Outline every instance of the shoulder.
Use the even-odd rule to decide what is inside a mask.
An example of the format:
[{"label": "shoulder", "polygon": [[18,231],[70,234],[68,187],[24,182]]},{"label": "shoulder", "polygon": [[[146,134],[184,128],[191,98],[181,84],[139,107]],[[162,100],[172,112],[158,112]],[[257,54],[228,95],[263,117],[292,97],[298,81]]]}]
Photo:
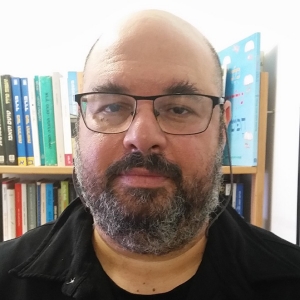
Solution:
[{"label": "shoulder", "polygon": [[[72,234],[78,225],[81,219],[85,219],[87,214],[85,213],[80,201],[74,200],[56,221],[45,224],[29,231],[20,237],[0,243],[0,255],[1,259],[0,278],[0,286],[2,286],[4,281],[9,277],[9,271],[17,267],[19,268],[26,265],[41,255],[51,244],[51,253],[55,254],[53,245],[61,245],[67,240],[71,238]],[[59,251],[59,249],[55,249],[55,251]]]},{"label": "shoulder", "polygon": [[46,224],[31,230],[26,233],[20,237],[11,240],[5,241],[0,243],[0,257],[5,259],[1,260],[0,277],[3,275],[3,272],[7,272],[8,270],[22,262],[32,255],[33,251],[39,248],[43,241],[47,236],[53,227],[53,223],[48,223]]},{"label": "shoulder", "polygon": [[[207,246],[207,253],[216,272],[224,285],[225,289],[237,290],[241,296],[246,290],[249,295],[267,295],[264,299],[296,299],[300,299],[300,247],[289,242],[264,229],[252,225],[248,223],[242,218],[230,207],[228,207],[210,229]],[[299,295],[299,298],[295,297],[291,295]],[[274,295],[274,297],[269,298],[270,295]],[[282,295],[279,298],[275,295]],[[249,299],[258,299],[254,297]]]}]

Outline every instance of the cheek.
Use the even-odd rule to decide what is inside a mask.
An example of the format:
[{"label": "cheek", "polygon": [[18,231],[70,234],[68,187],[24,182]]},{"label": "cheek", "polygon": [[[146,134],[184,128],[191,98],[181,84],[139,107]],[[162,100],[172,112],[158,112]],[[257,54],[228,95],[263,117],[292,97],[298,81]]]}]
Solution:
[{"label": "cheek", "polygon": [[177,137],[175,139],[172,143],[172,147],[169,147],[174,149],[173,154],[170,152],[170,156],[175,163],[179,165],[183,172],[184,176],[192,177],[200,175],[206,174],[211,167],[218,149],[218,134],[212,134],[209,129],[206,132],[196,135]]},{"label": "cheek", "polygon": [[93,132],[85,128],[85,124],[80,124],[79,137],[80,156],[83,164],[86,168],[92,172],[96,172],[101,174],[105,172],[108,167],[115,161],[119,159],[123,156],[124,152],[122,146],[122,138],[117,135],[107,135]]}]

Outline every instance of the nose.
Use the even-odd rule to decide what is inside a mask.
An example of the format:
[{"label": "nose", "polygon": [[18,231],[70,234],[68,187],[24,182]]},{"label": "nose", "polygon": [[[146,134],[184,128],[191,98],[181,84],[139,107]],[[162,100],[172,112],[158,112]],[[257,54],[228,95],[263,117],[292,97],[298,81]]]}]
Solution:
[{"label": "nose", "polygon": [[165,149],[166,145],[166,135],[161,129],[157,121],[153,111],[153,101],[139,101],[135,117],[126,133],[123,141],[124,147],[128,150],[133,152],[138,151],[142,152],[143,154],[158,153]]}]

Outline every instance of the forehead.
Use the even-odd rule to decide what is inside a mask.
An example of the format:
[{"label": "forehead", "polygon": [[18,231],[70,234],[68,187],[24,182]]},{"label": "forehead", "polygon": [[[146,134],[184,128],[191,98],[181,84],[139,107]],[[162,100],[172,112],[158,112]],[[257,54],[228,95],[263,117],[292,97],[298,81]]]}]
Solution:
[{"label": "forehead", "polygon": [[141,95],[160,93],[167,87],[180,82],[184,82],[195,86],[198,92],[218,95],[218,89],[216,83],[216,64],[211,51],[201,34],[188,24],[182,21],[168,19],[157,17],[144,17],[139,19],[135,19],[110,30],[102,35],[91,53],[86,65],[84,77],[84,91],[87,92],[110,83],[121,86],[128,92]]}]

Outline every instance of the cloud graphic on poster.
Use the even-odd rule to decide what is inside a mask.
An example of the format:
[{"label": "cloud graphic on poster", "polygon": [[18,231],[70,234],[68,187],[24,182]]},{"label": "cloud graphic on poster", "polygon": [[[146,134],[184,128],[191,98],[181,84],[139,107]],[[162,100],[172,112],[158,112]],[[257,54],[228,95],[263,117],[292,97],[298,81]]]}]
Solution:
[{"label": "cloud graphic on poster", "polygon": [[244,135],[244,140],[249,140],[247,141],[253,140],[253,134],[250,132],[245,132]]},{"label": "cloud graphic on poster", "polygon": [[230,56],[225,56],[223,60],[223,65],[227,65],[231,63],[231,59]]},{"label": "cloud graphic on poster", "polygon": [[244,51],[247,52],[253,50],[255,47],[254,43],[251,39],[251,41],[248,41],[245,46]]},{"label": "cloud graphic on poster", "polygon": [[248,85],[253,83],[254,81],[254,79],[252,75],[250,73],[248,76],[247,74],[244,78],[244,85]]}]

